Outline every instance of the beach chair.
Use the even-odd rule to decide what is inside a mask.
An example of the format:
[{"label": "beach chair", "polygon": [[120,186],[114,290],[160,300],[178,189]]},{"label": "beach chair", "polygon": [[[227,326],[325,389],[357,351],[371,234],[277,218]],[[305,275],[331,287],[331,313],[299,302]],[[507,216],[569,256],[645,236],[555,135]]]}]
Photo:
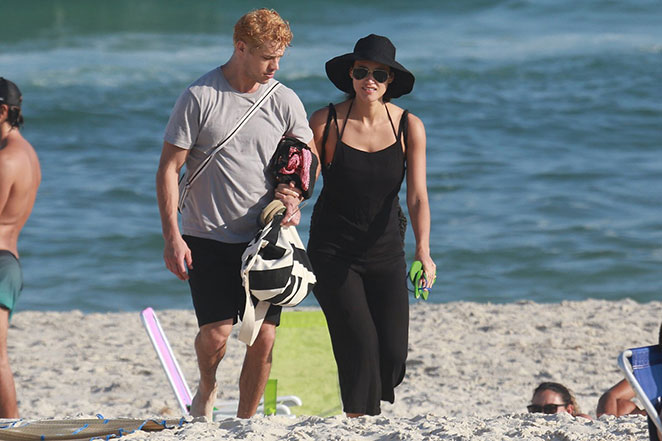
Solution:
[{"label": "beach chair", "polygon": [[291,409],[296,416],[308,415],[326,417],[342,414],[342,404],[338,378],[337,366],[334,356],[326,319],[322,311],[317,309],[314,310],[282,310],[280,324],[277,329],[273,355],[271,376],[278,379],[278,387],[302,399],[303,405]]},{"label": "beach chair", "polygon": [[647,413],[650,439],[654,441],[660,441],[656,431],[662,432],[662,422],[658,413],[662,407],[662,351],[658,345],[634,348],[623,351],[618,358],[618,364]]},{"label": "beach chair", "polygon": [[[149,307],[140,312],[142,322],[164,370],[169,383],[173,391],[181,411],[183,415],[189,415],[189,411],[192,400],[192,396],[182,371],[177,361],[167,338],[153,309]],[[234,400],[217,400],[214,407],[213,419],[236,416],[238,402]],[[291,395],[289,396],[279,396],[275,398],[276,404],[276,414],[285,415],[291,415],[290,406],[302,406],[301,398]],[[264,412],[264,399],[258,408],[259,413]]]}]

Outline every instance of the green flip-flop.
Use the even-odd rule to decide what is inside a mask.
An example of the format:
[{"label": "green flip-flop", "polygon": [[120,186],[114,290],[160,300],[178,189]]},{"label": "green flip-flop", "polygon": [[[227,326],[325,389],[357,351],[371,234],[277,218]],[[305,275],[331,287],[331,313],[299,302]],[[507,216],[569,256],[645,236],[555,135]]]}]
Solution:
[{"label": "green flip-flop", "polygon": [[412,264],[409,271],[409,278],[414,288],[414,295],[416,299],[422,297],[424,301],[428,299],[429,292],[431,288],[431,283],[429,287],[427,279],[422,264],[419,260],[415,260]]}]

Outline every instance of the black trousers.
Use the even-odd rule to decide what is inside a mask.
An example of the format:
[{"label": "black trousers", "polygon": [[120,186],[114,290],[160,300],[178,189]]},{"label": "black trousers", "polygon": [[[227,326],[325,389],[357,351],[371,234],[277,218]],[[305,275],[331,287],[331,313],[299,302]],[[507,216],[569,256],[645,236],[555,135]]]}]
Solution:
[{"label": "black trousers", "polygon": [[338,367],[340,385],[344,412],[376,415],[380,413],[380,400],[394,402],[394,389],[404,379],[408,344],[409,303],[406,282],[406,263],[403,255],[380,261],[371,260],[350,262],[323,253],[309,252],[317,279],[314,293],[327,319],[335,357]]}]

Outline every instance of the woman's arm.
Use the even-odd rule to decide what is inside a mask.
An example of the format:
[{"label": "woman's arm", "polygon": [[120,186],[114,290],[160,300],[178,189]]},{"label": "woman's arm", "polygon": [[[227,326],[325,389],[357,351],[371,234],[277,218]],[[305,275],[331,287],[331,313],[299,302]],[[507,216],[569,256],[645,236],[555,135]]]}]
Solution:
[{"label": "woman's arm", "polygon": [[408,114],[408,130],[406,143],[407,169],[407,204],[416,241],[415,260],[421,261],[428,281],[431,285],[436,277],[436,266],[430,255],[430,229],[431,221],[426,179],[426,137],[424,125],[418,117]]}]

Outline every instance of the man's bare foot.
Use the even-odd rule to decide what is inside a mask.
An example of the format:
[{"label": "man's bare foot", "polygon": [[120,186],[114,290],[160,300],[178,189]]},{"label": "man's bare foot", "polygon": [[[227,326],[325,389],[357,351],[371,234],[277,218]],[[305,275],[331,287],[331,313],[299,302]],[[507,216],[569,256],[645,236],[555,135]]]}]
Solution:
[{"label": "man's bare foot", "polygon": [[213,388],[210,394],[206,397],[201,395],[200,386],[192,400],[190,411],[191,416],[196,417],[201,416],[205,416],[209,421],[213,421],[213,412],[214,404],[216,400],[218,385],[216,384]]}]

